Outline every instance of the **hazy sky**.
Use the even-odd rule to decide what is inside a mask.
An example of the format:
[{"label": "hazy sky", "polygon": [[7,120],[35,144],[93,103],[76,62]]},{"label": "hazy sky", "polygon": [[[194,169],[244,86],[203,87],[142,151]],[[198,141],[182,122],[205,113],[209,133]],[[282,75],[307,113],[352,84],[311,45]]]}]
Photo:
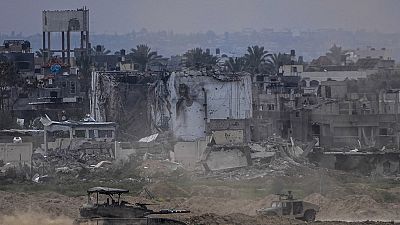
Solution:
[{"label": "hazy sky", "polygon": [[133,30],[137,31],[144,27],[151,31],[166,30],[172,30],[177,33],[213,30],[219,33],[226,31],[239,31],[245,28],[254,28],[258,30],[265,28],[272,28],[281,30],[287,28],[302,30],[324,28],[343,28],[349,30],[367,29],[372,31],[377,30],[383,32],[400,32],[400,0],[1,0],[0,15],[0,32],[7,33],[14,31],[29,34],[41,32],[41,10],[74,9],[86,6],[90,9],[90,28],[93,33],[127,33]]}]

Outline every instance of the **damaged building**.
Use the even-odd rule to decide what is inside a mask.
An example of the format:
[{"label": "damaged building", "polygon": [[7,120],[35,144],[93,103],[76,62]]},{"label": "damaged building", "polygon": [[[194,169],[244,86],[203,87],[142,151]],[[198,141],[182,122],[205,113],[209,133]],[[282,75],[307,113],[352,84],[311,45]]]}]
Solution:
[{"label": "damaged building", "polygon": [[[158,96],[163,103],[160,108],[156,109],[154,119],[158,125],[164,120],[168,120],[168,125],[173,132],[176,138],[183,141],[192,141],[207,137],[207,126],[210,126],[209,133],[216,129],[224,128],[224,122],[228,123],[233,120],[244,121],[252,118],[251,78],[249,74],[238,75],[216,74],[209,74],[196,71],[189,71],[188,73],[180,72],[172,73],[164,87],[159,87],[166,92],[158,92],[161,94],[167,93],[164,95]],[[243,132],[245,132],[245,126],[242,126]]]},{"label": "damaged building", "polygon": [[[175,161],[183,163],[190,167],[194,167],[200,160],[206,161],[207,166],[216,169],[244,166],[248,165],[246,160],[242,160],[243,143],[250,141],[250,121],[252,117],[252,105],[251,78],[249,74],[244,73],[239,75],[229,74],[194,71],[172,73],[166,85],[167,91],[159,100],[163,103],[156,111],[155,120],[161,122],[161,118],[168,121],[168,125],[176,138],[177,142],[174,148],[174,157]],[[227,161],[226,166],[221,160]],[[238,159],[237,162],[233,159]],[[207,143],[214,143],[211,145]]]}]

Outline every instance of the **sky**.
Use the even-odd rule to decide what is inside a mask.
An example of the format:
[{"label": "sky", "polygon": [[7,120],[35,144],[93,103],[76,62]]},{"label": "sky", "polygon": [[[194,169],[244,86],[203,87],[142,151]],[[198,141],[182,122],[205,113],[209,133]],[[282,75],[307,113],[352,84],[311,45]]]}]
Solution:
[{"label": "sky", "polygon": [[76,9],[86,5],[90,11],[90,31],[97,34],[104,33],[117,34],[129,33],[133,30],[138,31],[142,28],[152,31],[164,30],[179,33],[203,32],[212,30],[218,33],[240,31],[246,28],[252,28],[258,30],[265,28],[272,28],[276,30],[292,29],[297,30],[312,30],[330,28],[350,30],[363,30],[390,33],[400,32],[400,28],[398,24],[400,20],[400,0],[3,0],[0,9],[0,33],[21,32],[26,35],[42,32],[41,10]]}]

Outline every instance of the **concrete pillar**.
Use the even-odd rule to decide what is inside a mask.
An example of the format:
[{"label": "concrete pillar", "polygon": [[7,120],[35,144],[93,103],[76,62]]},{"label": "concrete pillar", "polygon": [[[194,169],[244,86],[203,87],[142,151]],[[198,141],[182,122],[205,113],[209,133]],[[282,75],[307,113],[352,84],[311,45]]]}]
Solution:
[{"label": "concrete pillar", "polygon": [[46,61],[45,53],[46,45],[46,32],[43,32],[42,37],[42,43],[43,57],[43,65]]},{"label": "concrete pillar", "polygon": [[84,54],[83,50],[84,46],[84,31],[81,31],[80,34],[80,44],[81,56],[82,58]]},{"label": "concrete pillar", "polygon": [[67,31],[67,64],[70,64],[70,31]]},{"label": "concrete pillar", "polygon": [[45,153],[49,152],[48,151],[48,147],[47,134],[47,126],[44,126],[44,143]]},{"label": "concrete pillar", "polygon": [[73,137],[73,130],[71,126],[69,129],[70,138],[72,141]]},{"label": "concrete pillar", "polygon": [[86,48],[89,48],[89,31],[86,31],[85,41],[86,43]]},{"label": "concrete pillar", "polygon": [[63,32],[65,31],[61,32],[62,42],[62,62],[65,63],[65,51],[64,53],[65,49],[65,32]]},{"label": "concrete pillar", "polygon": [[47,42],[48,56],[50,60],[50,56],[51,42],[51,32],[47,32],[47,40],[48,38]]}]

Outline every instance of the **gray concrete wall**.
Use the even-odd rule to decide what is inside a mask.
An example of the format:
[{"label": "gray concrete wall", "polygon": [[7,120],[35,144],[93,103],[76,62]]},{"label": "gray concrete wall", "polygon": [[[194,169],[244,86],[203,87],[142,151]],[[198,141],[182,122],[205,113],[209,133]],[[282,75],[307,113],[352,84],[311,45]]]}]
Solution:
[{"label": "gray concrete wall", "polygon": [[187,169],[195,169],[201,159],[201,157],[206,148],[207,144],[205,140],[197,140],[199,141],[185,142],[177,142],[174,147],[174,161],[180,163]]},{"label": "gray concrete wall", "polygon": [[236,148],[238,149],[233,148],[227,149],[226,150],[221,148],[219,151],[212,151],[209,153],[207,158],[205,162],[206,162],[208,169],[212,171],[217,170],[223,170],[235,168],[248,166],[248,159],[246,155],[243,151],[239,149],[240,147]]},{"label": "gray concrete wall", "polygon": [[31,143],[0,143],[0,160],[1,160],[5,163],[17,163],[26,164],[30,165],[31,163],[32,154],[33,150],[33,144]]},{"label": "gray concrete wall", "polygon": [[168,82],[170,94],[167,100],[170,104],[171,108],[166,114],[170,114],[170,126],[175,136],[179,139],[185,141],[193,141],[206,137],[206,124],[207,120],[216,119],[248,119],[252,118],[252,101],[251,76],[244,76],[240,77],[236,80],[219,80],[214,77],[210,76],[195,75],[191,76],[181,73],[172,73]]}]

